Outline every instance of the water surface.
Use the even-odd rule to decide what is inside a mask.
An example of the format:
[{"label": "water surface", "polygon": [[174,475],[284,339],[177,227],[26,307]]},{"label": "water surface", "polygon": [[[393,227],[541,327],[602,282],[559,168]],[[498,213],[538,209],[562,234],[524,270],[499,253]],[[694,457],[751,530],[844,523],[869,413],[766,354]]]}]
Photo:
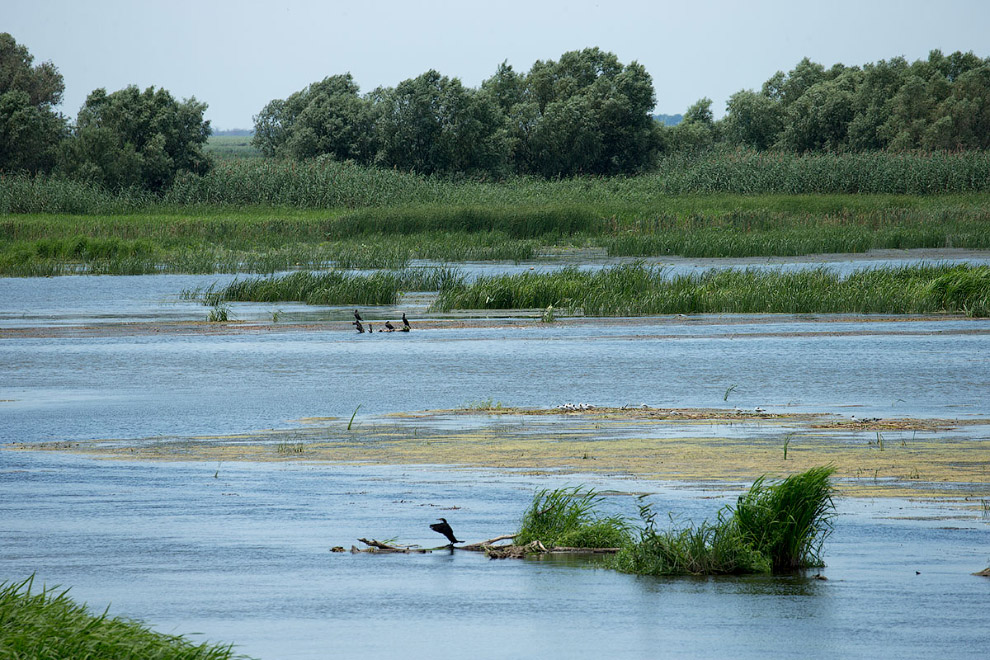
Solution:
[{"label": "water surface", "polygon": [[[990,583],[969,574],[985,566],[990,526],[977,520],[943,520],[954,512],[935,505],[897,500],[839,500],[836,530],[826,548],[825,582],[810,575],[706,579],[633,577],[572,561],[488,560],[474,553],[378,556],[330,553],[331,546],[356,544],[357,537],[393,538],[432,547],[442,540],[426,527],[439,516],[450,520],[461,538],[477,541],[514,530],[535,488],[580,484],[647,493],[661,515],[671,512],[682,521],[708,519],[736,494],[588,476],[530,478],[503,472],[291,464],[145,464],[4,452],[0,483],[4,541],[0,555],[0,575],[21,577],[36,572],[39,583],[72,585],[71,595],[99,610],[139,618],[165,632],[198,633],[191,638],[237,642],[239,651],[262,658],[301,659],[384,654],[415,658],[496,657],[815,657],[983,658],[986,646],[984,619]],[[637,501],[631,494],[606,497],[606,510],[634,515]]]}]

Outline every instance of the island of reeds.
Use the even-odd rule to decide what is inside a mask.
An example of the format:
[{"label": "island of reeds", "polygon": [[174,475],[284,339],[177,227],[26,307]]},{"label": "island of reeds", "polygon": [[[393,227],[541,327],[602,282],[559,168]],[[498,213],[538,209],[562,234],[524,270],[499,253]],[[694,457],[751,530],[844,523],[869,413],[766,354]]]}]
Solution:
[{"label": "island of reeds", "polygon": [[228,301],[272,302],[291,301],[328,305],[395,305],[404,291],[437,292],[431,310],[438,312],[457,310],[543,310],[544,320],[556,319],[565,314],[602,317],[689,314],[756,313],[795,314],[828,313],[859,314],[961,314],[977,317],[990,316],[990,267],[941,264],[860,269],[845,277],[825,267],[791,270],[777,268],[713,269],[673,276],[664,268],[633,263],[591,271],[568,267],[551,272],[485,276],[469,281],[453,268],[414,269],[360,274],[332,271],[321,273],[299,272],[269,277],[239,279],[224,287],[182,292],[186,299],[200,299],[206,306]]},{"label": "island of reeds", "polygon": [[831,533],[834,508],[832,498],[831,467],[819,467],[772,482],[760,477],[733,505],[720,510],[715,520],[666,529],[660,529],[657,511],[648,503],[639,505],[640,526],[621,516],[604,516],[598,512],[603,498],[593,491],[579,488],[544,490],[537,493],[513,541],[515,547],[548,549],[559,547],[570,549],[608,549],[616,552],[608,560],[608,566],[624,572],[657,576],[680,575],[731,575],[761,573],[781,573],[823,566],[823,545]]}]

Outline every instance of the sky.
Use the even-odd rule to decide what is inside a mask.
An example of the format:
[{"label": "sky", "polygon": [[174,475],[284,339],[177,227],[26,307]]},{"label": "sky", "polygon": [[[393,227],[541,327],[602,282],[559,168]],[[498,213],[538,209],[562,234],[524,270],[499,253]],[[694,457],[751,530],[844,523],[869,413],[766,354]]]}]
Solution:
[{"label": "sky", "polygon": [[972,52],[990,58],[990,0],[686,0],[456,1],[434,0],[267,0],[0,0],[0,32],[8,32],[40,62],[52,61],[66,80],[61,112],[74,119],[89,92],[100,87],[112,92],[130,85],[164,87],[180,100],[192,97],[209,105],[206,115],[215,130],[253,127],[253,117],[272,99],[283,98],[327,76],[350,72],[363,92],[394,85],[432,69],[476,88],[504,61],[520,72],[527,72],[536,60],[557,60],[563,52],[597,46],[616,55],[621,63],[640,62],[652,76],[657,98],[656,113],[678,114],[703,97],[711,98],[716,117],[723,115],[727,98],[741,89],[757,89],[778,70],[789,71],[805,56],[828,67],[833,64],[858,65],[901,56],[911,61],[926,58],[930,50]]}]

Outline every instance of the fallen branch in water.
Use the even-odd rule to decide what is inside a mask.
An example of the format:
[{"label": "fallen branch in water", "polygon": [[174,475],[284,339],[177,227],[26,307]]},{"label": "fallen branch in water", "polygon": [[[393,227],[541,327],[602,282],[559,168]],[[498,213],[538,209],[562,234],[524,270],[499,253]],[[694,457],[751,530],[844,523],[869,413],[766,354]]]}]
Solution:
[{"label": "fallen branch in water", "polygon": [[373,539],[369,540],[362,538],[357,539],[369,548],[360,549],[352,545],[351,549],[351,553],[380,553],[384,554],[391,553],[416,554],[425,554],[431,552],[433,549],[425,549],[414,547],[390,545]]},{"label": "fallen branch in water", "polygon": [[[381,553],[426,554],[438,550],[454,549],[477,552],[485,551],[497,542],[514,538],[514,533],[471,544],[460,546],[441,546],[434,548],[420,548],[416,546],[395,545],[378,541],[374,539],[359,538],[358,541],[364,544],[368,548],[358,548],[352,545],[350,553]],[[343,552],[343,547],[337,546],[331,550],[337,552]]]},{"label": "fallen branch in water", "polygon": [[492,547],[485,550],[486,554],[490,559],[523,558],[530,554],[587,554],[591,555],[604,554],[614,554],[620,551],[620,548],[599,548],[565,547],[556,546],[548,548],[541,542],[537,540],[525,545],[513,545]]},{"label": "fallen branch in water", "polygon": [[[368,548],[351,547],[350,553],[391,554],[427,554],[437,550],[459,550],[473,552],[484,552],[490,559],[522,558],[529,554],[615,554],[620,548],[546,547],[541,541],[534,541],[525,545],[493,545],[498,542],[515,538],[516,534],[507,534],[483,541],[461,546],[442,546],[434,548],[421,548],[414,546],[393,545],[372,539],[358,538]],[[341,552],[344,548],[337,547],[332,551]]]}]

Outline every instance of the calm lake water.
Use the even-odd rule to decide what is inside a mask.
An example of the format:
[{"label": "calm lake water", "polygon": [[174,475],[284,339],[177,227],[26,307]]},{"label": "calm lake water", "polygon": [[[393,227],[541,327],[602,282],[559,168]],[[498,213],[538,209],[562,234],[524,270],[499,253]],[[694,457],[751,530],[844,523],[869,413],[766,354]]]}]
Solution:
[{"label": "calm lake water", "polygon": [[[452,522],[459,537],[475,541],[514,531],[536,488],[581,484],[623,492],[648,492],[658,511],[699,522],[734,500],[735,492],[583,475],[536,478],[503,471],[309,464],[128,463],[41,452],[2,451],[0,455],[0,581],[27,578],[72,588],[71,595],[101,611],[144,620],[159,630],[237,644],[239,652],[269,660],[387,653],[402,657],[857,657],[986,657],[990,581],[969,574],[990,565],[990,525],[980,517],[931,502],[839,499],[835,531],[825,550],[827,582],[807,576],[660,580],[621,575],[578,561],[491,561],[472,553],[390,556],[332,554],[329,548],[369,537],[434,546],[439,538],[426,526],[441,515]],[[287,321],[275,332],[230,334],[117,332],[83,336],[38,337],[4,334],[2,329],[206,318],[202,305],[178,300],[179,291],[224,281],[215,276],[0,278],[0,444],[78,439],[180,437],[294,427],[304,417],[366,415],[454,407],[489,399],[520,407],[569,403],[762,408],[869,416],[990,417],[990,321],[805,317],[704,317],[541,324],[530,318],[509,319],[500,327],[443,328],[374,336],[293,327],[295,323],[347,319],[350,309],[279,305]],[[270,320],[272,305],[235,305],[235,318]],[[617,512],[635,515],[636,498],[620,494],[605,500]],[[397,309],[371,313],[397,319]],[[414,323],[426,313],[412,305]]]},{"label": "calm lake water", "polygon": [[[839,500],[834,534],[826,547],[826,582],[803,576],[700,579],[637,578],[573,561],[491,561],[475,553],[381,556],[330,553],[331,546],[356,544],[357,537],[392,538],[433,548],[439,540],[426,526],[440,515],[452,522],[459,537],[477,541],[515,530],[535,488],[580,484],[648,492],[658,511],[697,521],[709,518],[736,495],[641,481],[610,480],[589,476],[532,479],[503,472],[300,464],[148,464],[91,460],[62,455],[3,452],[0,485],[3,537],[0,572],[5,578],[36,573],[39,583],[72,585],[71,595],[96,609],[145,620],[159,630],[205,639],[237,642],[239,652],[270,659],[381,655],[418,658],[495,657],[862,658],[985,658],[990,580],[969,575],[989,562],[990,526],[978,520],[943,520],[938,505],[896,500]],[[607,497],[609,508],[634,516],[637,500],[632,496]]]}]

